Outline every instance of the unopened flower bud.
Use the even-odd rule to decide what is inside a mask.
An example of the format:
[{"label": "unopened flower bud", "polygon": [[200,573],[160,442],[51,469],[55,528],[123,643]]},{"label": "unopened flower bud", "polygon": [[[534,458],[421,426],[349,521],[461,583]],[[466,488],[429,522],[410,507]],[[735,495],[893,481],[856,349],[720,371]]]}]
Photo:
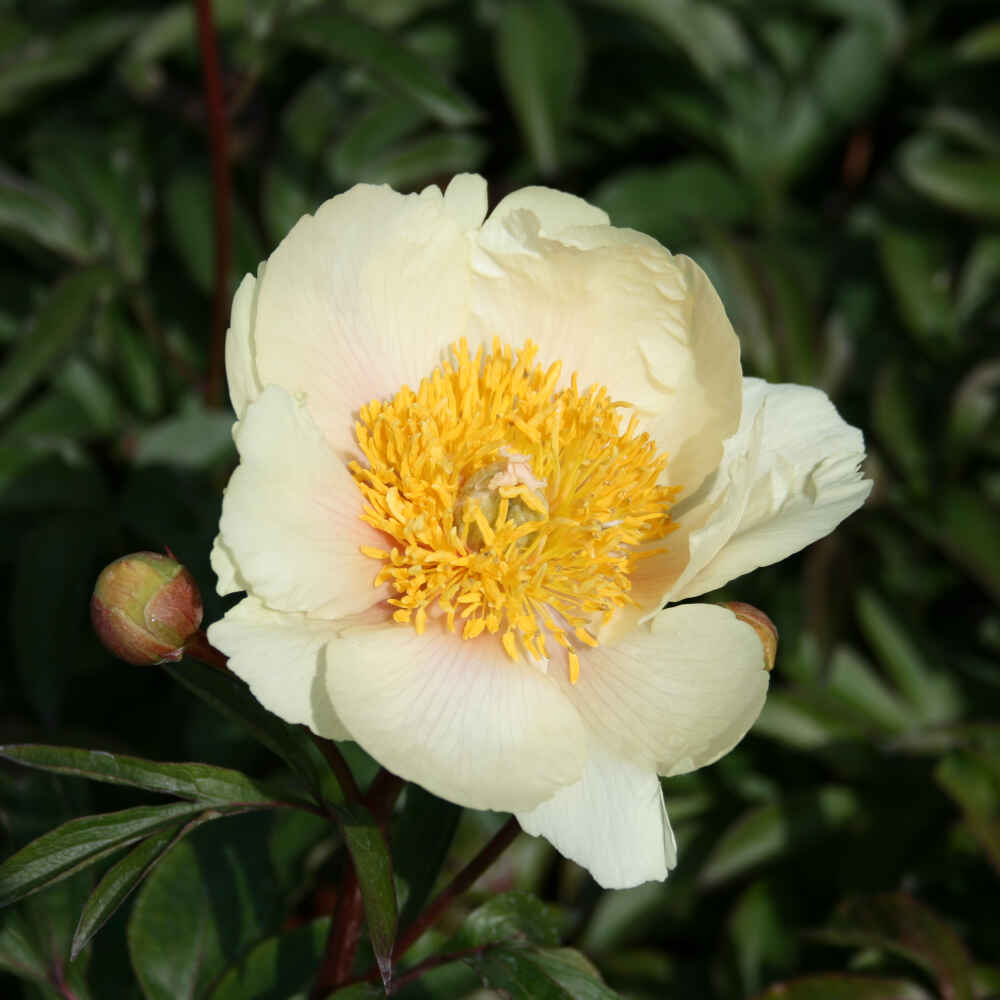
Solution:
[{"label": "unopened flower bud", "polygon": [[190,572],[171,557],[151,552],[139,552],[118,559],[107,566],[98,577],[91,600],[91,618],[96,632],[107,649],[123,660],[138,665],[150,665],[181,659],[185,642],[198,631],[202,620],[203,608],[198,587]]},{"label": "unopened flower bud", "polygon": [[757,634],[762,644],[766,670],[771,671],[775,661],[778,643],[778,632],[775,625],[765,613],[752,605],[742,602],[726,602],[721,605],[729,610],[741,621],[751,626]]}]

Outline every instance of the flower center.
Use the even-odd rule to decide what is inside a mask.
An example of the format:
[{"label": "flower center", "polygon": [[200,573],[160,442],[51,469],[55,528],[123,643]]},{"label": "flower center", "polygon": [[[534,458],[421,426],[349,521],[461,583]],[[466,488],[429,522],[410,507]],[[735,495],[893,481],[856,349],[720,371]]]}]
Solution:
[{"label": "flower center", "polygon": [[366,500],[361,518],[392,539],[387,551],[364,546],[361,552],[384,563],[373,585],[391,584],[394,619],[424,633],[428,617],[443,617],[448,628],[466,640],[487,632],[499,636],[506,653],[516,661],[523,655],[542,665],[548,660],[550,639],[566,650],[572,683],[579,678],[578,644],[597,646],[593,630],[629,603],[630,577],[635,561],[663,550],[652,545],[674,529],[667,511],[679,488],[656,484],[668,461],[647,434],[637,432],[638,418],[634,413],[622,431],[618,412],[630,404],[612,401],[605,386],[593,385],[581,391],[575,373],[568,388],[555,390],[562,369],[558,361],[546,369],[534,363],[538,348],[529,341],[517,354],[496,339],[489,354],[482,347],[471,357],[464,339],[452,347],[453,359],[437,367],[414,392],[405,384],[388,403],[376,399],[361,408],[355,434],[368,466],[353,461],[349,468]]}]

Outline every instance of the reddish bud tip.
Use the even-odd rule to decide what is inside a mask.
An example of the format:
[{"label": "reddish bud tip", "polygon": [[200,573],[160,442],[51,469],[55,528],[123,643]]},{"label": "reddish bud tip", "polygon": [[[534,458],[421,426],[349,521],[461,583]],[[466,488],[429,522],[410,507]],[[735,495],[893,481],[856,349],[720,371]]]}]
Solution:
[{"label": "reddish bud tip", "polygon": [[720,605],[734,613],[737,619],[751,626],[757,634],[762,644],[766,671],[772,670],[775,661],[778,643],[778,632],[775,625],[765,613],[753,606],[743,602],[727,602]]},{"label": "reddish bud tip", "polygon": [[96,633],[108,650],[121,659],[136,665],[150,665],[182,658],[184,644],[200,627],[204,610],[199,591],[192,574],[172,558],[152,552],[139,552],[118,559],[106,567],[98,577],[91,600],[91,617]]}]

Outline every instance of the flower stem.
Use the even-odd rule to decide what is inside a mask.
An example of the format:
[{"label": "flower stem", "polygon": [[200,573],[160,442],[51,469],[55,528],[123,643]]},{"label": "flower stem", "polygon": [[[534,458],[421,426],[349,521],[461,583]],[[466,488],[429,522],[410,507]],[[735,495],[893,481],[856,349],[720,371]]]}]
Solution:
[{"label": "flower stem", "polygon": [[311,995],[312,1000],[319,1000],[330,992],[344,985],[350,980],[363,921],[363,907],[360,889],[353,865],[349,858],[341,881],[325,950],[325,958],[318,972]]},{"label": "flower stem", "polygon": [[228,670],[228,658],[210,643],[204,630],[200,629],[184,643],[184,654],[205,664],[224,671]]},{"label": "flower stem", "polygon": [[465,892],[497,859],[516,838],[520,832],[520,826],[512,816],[469,863],[459,872],[448,886],[434,899],[414,922],[398,939],[394,952],[394,960],[402,957],[409,948],[432,924],[436,922],[458,896]]},{"label": "flower stem", "polygon": [[224,345],[227,322],[231,244],[230,186],[227,126],[216,36],[211,0],[195,0],[199,41],[210,136],[213,180],[214,245],[214,290],[208,378],[205,389],[205,400],[209,406],[221,405],[224,364]]}]

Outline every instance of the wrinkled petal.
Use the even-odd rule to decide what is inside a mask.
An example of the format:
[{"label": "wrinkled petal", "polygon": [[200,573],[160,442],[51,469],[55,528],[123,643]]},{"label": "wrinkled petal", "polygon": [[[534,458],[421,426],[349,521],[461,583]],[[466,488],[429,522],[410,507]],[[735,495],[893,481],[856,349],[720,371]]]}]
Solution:
[{"label": "wrinkled petal", "polygon": [[609,226],[570,230],[574,245],[541,236],[537,218],[524,208],[502,218],[503,241],[495,233],[486,249],[490,266],[476,265],[474,336],[493,336],[519,346],[528,336],[539,345],[539,363],[563,362],[562,386],[578,371],[581,389],[593,384],[606,385],[614,398],[632,405],[643,419],[642,427],[670,457],[666,477],[690,494],[716,466],[721,458],[724,439],[737,429],[741,405],[739,344],[718,298],[702,271],[688,258],[674,257],[653,241],[611,240]]},{"label": "wrinkled petal", "polygon": [[235,293],[232,305],[230,324],[225,343],[225,363],[230,399],[238,419],[242,419],[250,402],[257,398],[262,388],[257,374],[254,353],[254,331],[259,281],[263,274],[265,265],[261,263],[256,280],[251,274],[245,275]]},{"label": "wrinkled petal", "polygon": [[337,623],[265,608],[256,598],[248,597],[234,607],[219,621],[209,627],[208,636],[213,645],[229,657],[229,669],[247,683],[252,693],[263,706],[289,723],[306,725],[319,735],[336,740],[351,739],[339,718],[321,676],[321,658],[325,644],[337,637]]},{"label": "wrinkled petal", "polygon": [[323,204],[314,215],[302,217],[269,258],[258,290],[254,341],[257,370],[262,384],[279,384],[294,395],[304,393],[311,413],[331,445],[341,456],[358,453],[353,428],[356,411],[371,399],[392,397],[404,383],[415,387],[440,360],[443,350],[464,333],[469,313],[469,261],[472,245],[459,219],[469,221],[471,185],[462,183],[447,207],[439,189],[430,187],[420,195],[403,196],[385,187],[359,185]]},{"label": "wrinkled petal", "polygon": [[586,868],[602,887],[610,889],[630,888],[647,881],[662,881],[676,864],[676,845],[664,804],[659,780],[654,769],[622,759],[597,743],[592,745],[582,779],[529,812],[518,813],[517,818],[523,829],[530,834],[544,837],[565,856]]},{"label": "wrinkled petal", "polygon": [[221,535],[216,535],[210,555],[210,565],[217,578],[217,584],[216,589],[218,594],[225,595],[247,590],[247,585],[240,575],[231,553],[222,540]]},{"label": "wrinkled petal", "polygon": [[220,527],[221,541],[250,591],[276,610],[307,612],[326,618],[342,617],[365,609],[383,596],[371,586],[379,564],[359,552],[359,545],[383,545],[384,538],[360,519],[363,497],[343,463],[334,454],[312,420],[306,407],[280,388],[271,385],[249,406],[236,436],[241,461],[225,490]]},{"label": "wrinkled petal", "polygon": [[737,744],[762,710],[768,684],[761,644],[754,630],[725,608],[712,605],[687,604],[666,609],[648,621],[582,654],[578,684],[570,685],[563,672],[552,669],[591,731],[610,749],[620,755],[652,767],[669,776],[709,764]]},{"label": "wrinkled petal", "polygon": [[794,385],[772,385],[758,379],[744,379],[744,409],[739,431],[726,443],[724,459],[706,494],[681,517],[690,521],[687,566],[665,596],[673,602],[703,594],[761,566],[776,562],[830,533],[844,519],[863,505],[873,484],[863,478],[859,468],[865,454],[862,433],[844,422],[826,395],[816,388]]},{"label": "wrinkled petal", "polygon": [[387,769],[443,798],[469,807],[509,811],[532,808],[562,786],[578,780],[585,761],[585,740],[579,716],[552,681],[535,667],[510,661],[494,636],[464,642],[432,621],[423,636],[398,624],[346,630],[338,641],[327,646],[326,685],[336,710],[355,740]]},{"label": "wrinkled petal", "polygon": [[609,227],[609,217],[603,210],[572,194],[541,186],[529,186],[517,190],[507,195],[498,203],[484,227],[484,242],[488,243],[494,230],[499,230],[508,216],[515,212],[528,211],[537,218],[542,236],[556,236],[569,228],[594,226]]}]

